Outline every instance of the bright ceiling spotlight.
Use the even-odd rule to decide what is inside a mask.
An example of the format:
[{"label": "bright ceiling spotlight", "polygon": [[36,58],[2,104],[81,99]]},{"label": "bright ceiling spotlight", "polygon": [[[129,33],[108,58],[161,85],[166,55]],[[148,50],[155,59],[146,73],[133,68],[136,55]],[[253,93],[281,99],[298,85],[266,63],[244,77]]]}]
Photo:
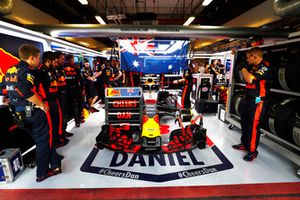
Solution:
[{"label": "bright ceiling spotlight", "polygon": [[207,6],[214,0],[204,0],[202,4],[202,6]]},{"label": "bright ceiling spotlight", "polygon": [[77,0],[83,5],[88,5],[88,1],[86,0]]},{"label": "bright ceiling spotlight", "polygon": [[96,20],[102,25],[105,25],[106,23],[102,18],[101,16],[95,16]]},{"label": "bright ceiling spotlight", "polygon": [[185,23],[184,22],[183,26],[188,26],[194,21],[195,17],[194,16],[190,16],[192,17],[189,17]]}]

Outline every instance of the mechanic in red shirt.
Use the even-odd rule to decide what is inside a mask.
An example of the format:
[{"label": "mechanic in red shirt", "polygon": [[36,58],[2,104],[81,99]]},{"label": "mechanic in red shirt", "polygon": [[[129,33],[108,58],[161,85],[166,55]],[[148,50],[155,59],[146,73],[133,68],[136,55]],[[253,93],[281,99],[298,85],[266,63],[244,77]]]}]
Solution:
[{"label": "mechanic in red shirt", "polygon": [[241,144],[231,146],[235,149],[240,150],[246,150],[249,152],[244,156],[244,160],[248,161],[252,161],[257,157],[258,153],[257,149],[259,142],[260,136],[259,129],[265,113],[269,95],[272,76],[270,67],[268,63],[263,58],[263,51],[258,47],[254,47],[246,52],[248,67],[244,66],[241,71],[241,73],[246,83],[245,90],[245,94],[243,99],[241,103],[241,125],[242,129]]}]

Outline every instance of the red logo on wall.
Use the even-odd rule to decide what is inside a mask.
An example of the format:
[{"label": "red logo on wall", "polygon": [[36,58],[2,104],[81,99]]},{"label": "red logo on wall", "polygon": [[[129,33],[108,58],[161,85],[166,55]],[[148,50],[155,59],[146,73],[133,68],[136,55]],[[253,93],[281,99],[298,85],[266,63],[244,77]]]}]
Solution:
[{"label": "red logo on wall", "polygon": [[19,61],[20,60],[16,57],[5,51],[4,49],[0,48],[0,82],[1,82],[3,77],[4,77],[7,70],[9,68],[14,65],[16,65]]}]

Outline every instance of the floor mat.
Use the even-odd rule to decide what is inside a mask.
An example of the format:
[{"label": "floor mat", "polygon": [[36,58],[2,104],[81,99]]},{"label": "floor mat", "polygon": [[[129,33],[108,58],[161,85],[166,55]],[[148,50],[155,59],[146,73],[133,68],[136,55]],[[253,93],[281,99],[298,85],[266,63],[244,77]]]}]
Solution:
[{"label": "floor mat", "polygon": [[232,169],[233,165],[218,148],[218,147],[211,142],[211,140],[207,139],[207,148],[203,149],[196,148],[191,150],[184,151],[166,154],[137,154],[121,152],[116,152],[106,149],[100,150],[96,148],[93,149],[81,167],[81,171],[91,173],[122,178],[139,180],[157,182],[163,182],[172,180],[189,178],[197,176],[201,176],[226,170]]}]

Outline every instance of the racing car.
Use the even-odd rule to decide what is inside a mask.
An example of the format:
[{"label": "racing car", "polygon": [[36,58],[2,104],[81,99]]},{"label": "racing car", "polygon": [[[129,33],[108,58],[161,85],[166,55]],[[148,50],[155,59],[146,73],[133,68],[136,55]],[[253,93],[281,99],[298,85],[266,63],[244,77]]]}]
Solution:
[{"label": "racing car", "polygon": [[[182,122],[190,121],[192,117],[191,110],[181,109],[177,102],[177,96],[173,95],[166,91],[160,91],[159,82],[159,75],[146,75],[141,79],[142,101],[141,111],[142,115],[138,129],[137,126],[137,122],[130,122],[127,117],[127,121],[130,123],[116,123],[106,120],[106,124],[102,126],[102,130],[96,139],[98,148],[106,148],[128,152],[134,152],[141,151],[145,152],[154,151],[165,151],[163,152],[173,151],[177,149],[184,149],[189,145],[196,144],[200,140],[192,140],[197,137],[192,135],[198,134],[205,135],[206,131],[202,126],[197,124],[198,129],[195,129],[196,125],[193,121],[193,127],[186,130],[182,126]],[[163,141],[162,136],[162,131],[168,131],[168,126],[161,124],[161,120],[166,116],[170,116],[180,124],[180,128],[170,133],[168,132],[170,137],[167,140]],[[118,95],[122,96],[121,93],[125,90],[130,91],[133,89],[125,88],[115,88],[111,89],[114,95]],[[109,104],[107,104],[106,110],[109,108]],[[193,131],[197,131],[200,133],[193,133]]]}]

